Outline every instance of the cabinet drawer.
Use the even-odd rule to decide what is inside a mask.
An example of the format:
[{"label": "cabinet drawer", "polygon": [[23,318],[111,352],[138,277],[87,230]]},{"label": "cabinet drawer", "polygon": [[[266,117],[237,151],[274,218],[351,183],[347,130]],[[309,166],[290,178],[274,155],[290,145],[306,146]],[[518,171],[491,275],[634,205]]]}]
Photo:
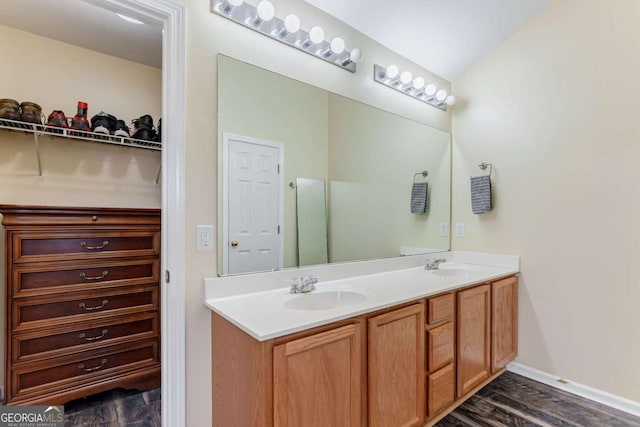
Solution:
[{"label": "cabinet drawer", "polygon": [[454,327],[452,322],[450,322],[427,331],[427,371],[432,372],[437,370],[454,360],[455,349],[454,348]]},{"label": "cabinet drawer", "polygon": [[454,314],[454,296],[452,293],[429,298],[427,301],[427,324],[434,324],[445,321],[453,320]]},{"label": "cabinet drawer", "polygon": [[21,264],[13,269],[12,275],[13,297],[35,296],[55,292],[77,291],[127,285],[140,285],[159,282],[159,259],[143,259],[131,261],[96,261],[43,263],[31,263]]},{"label": "cabinet drawer", "polygon": [[12,305],[12,312],[13,327],[15,331],[39,327],[47,327],[74,322],[98,319],[108,315],[133,314],[145,311],[158,310],[159,300],[158,285],[141,287],[121,288],[104,291],[62,294],[57,294],[47,297],[16,299]]},{"label": "cabinet drawer", "polygon": [[121,231],[115,230],[81,230],[53,232],[28,231],[11,233],[13,263],[77,259],[87,259],[144,256],[158,256],[160,249],[160,233],[156,230]]},{"label": "cabinet drawer", "polygon": [[72,358],[53,360],[46,364],[42,363],[38,364],[34,363],[26,364],[22,367],[14,366],[11,372],[11,380],[13,387],[13,399],[27,395],[49,390],[78,386],[84,383],[107,379],[115,375],[121,375],[129,371],[158,364],[158,339],[153,339],[134,343],[110,347],[96,351],[77,354]]},{"label": "cabinet drawer", "polygon": [[455,372],[453,364],[451,364],[438,371],[427,376],[427,403],[428,417],[430,418],[436,415],[454,402],[455,378],[454,374]]},{"label": "cabinet drawer", "polygon": [[107,346],[129,341],[137,341],[158,336],[159,332],[159,323],[158,314],[156,313],[99,321],[85,322],[81,324],[42,330],[20,334],[14,334],[12,338],[12,359],[15,363],[37,359],[50,358],[63,355]]}]

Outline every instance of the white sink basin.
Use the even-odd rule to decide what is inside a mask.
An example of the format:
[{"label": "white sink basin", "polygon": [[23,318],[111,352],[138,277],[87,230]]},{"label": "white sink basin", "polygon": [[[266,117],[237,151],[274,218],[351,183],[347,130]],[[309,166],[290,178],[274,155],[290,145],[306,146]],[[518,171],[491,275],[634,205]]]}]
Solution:
[{"label": "white sink basin", "polygon": [[426,270],[431,274],[439,276],[450,277],[463,277],[469,274],[470,269],[467,265],[459,263],[452,262],[441,263],[438,269],[430,270]]},{"label": "white sink basin", "polygon": [[288,308],[302,310],[325,310],[357,304],[365,300],[366,296],[359,292],[344,290],[333,290],[331,291],[315,291],[298,295],[286,301],[284,305]]}]

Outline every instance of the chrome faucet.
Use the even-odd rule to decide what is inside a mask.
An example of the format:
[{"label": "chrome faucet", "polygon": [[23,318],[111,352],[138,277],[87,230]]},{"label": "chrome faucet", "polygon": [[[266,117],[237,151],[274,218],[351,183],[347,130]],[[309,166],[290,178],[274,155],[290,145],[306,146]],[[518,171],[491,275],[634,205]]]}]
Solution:
[{"label": "chrome faucet", "polygon": [[316,285],[318,282],[318,278],[314,276],[310,276],[306,277],[296,277],[291,279],[291,284],[290,293],[295,294],[303,293],[307,293],[312,291],[316,289]]},{"label": "chrome faucet", "polygon": [[446,259],[428,259],[424,268],[426,270],[434,270],[439,269],[439,265],[444,262],[446,262]]}]

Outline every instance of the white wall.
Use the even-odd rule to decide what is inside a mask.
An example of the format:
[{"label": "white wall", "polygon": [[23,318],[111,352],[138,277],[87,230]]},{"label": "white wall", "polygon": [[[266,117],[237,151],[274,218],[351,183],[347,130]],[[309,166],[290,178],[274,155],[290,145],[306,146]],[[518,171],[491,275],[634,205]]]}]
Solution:
[{"label": "white wall", "polygon": [[217,224],[217,189],[217,54],[222,53],[333,92],[374,105],[445,131],[450,131],[450,115],[437,109],[395,92],[374,82],[372,77],[373,63],[387,64],[393,61],[401,67],[406,67],[448,89],[449,83],[411,63],[301,0],[273,0],[278,16],[294,13],[299,15],[306,30],[312,25],[323,25],[328,37],[340,35],[347,41],[348,47],[359,46],[367,57],[358,67],[358,72],[353,74],[275,41],[214,14],[209,11],[210,0],[184,0],[187,12],[187,58],[186,215],[187,326],[187,426],[211,426],[211,373],[210,310],[204,307],[204,295],[203,278],[216,276],[216,254],[195,251],[195,225],[200,224]]},{"label": "white wall", "polygon": [[[640,54],[640,3],[634,0],[554,0],[550,6],[454,83],[454,91],[464,102],[455,107],[452,121],[454,140],[453,221],[466,223],[466,237],[452,239],[454,250],[476,250],[521,255],[519,363],[640,402],[640,341],[637,330],[640,323],[638,269],[640,254],[640,119]],[[469,200],[469,176],[482,173],[476,165],[483,161],[494,164],[495,209],[488,214],[472,215]]]}]

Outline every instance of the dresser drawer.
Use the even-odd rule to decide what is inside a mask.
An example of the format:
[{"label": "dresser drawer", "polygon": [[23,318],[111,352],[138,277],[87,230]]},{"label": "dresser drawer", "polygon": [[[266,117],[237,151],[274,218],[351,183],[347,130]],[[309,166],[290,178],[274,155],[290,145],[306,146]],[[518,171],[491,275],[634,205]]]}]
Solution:
[{"label": "dresser drawer", "polygon": [[98,289],[126,285],[139,285],[159,282],[159,259],[154,259],[142,259],[111,261],[107,260],[74,262],[40,263],[29,263],[21,264],[13,269],[12,276],[13,296],[17,298],[21,297],[34,296],[56,292],[78,291],[90,289]]},{"label": "dresser drawer", "polygon": [[12,255],[14,263],[46,261],[62,261],[72,259],[97,259],[123,257],[158,256],[160,252],[160,233],[156,230],[140,230],[132,231],[81,229],[80,230],[47,232],[41,231],[21,231],[11,232]]},{"label": "dresser drawer", "polygon": [[46,297],[15,299],[12,305],[12,319],[14,332],[32,328],[50,327],[69,323],[99,319],[109,316],[140,313],[145,311],[158,310],[159,304],[158,285],[120,288],[103,291],[61,294],[57,294]]},{"label": "dresser drawer", "polygon": [[74,386],[80,386],[84,383],[94,382],[110,379],[115,376],[121,376],[129,371],[159,364],[158,349],[158,339],[149,339],[141,342],[109,347],[97,351],[81,353],[65,359],[54,359],[46,363],[30,363],[23,366],[14,365],[10,375],[14,393],[10,398],[15,399],[25,398],[29,395]]},{"label": "dresser drawer", "polygon": [[427,330],[427,371],[432,372],[446,365],[454,360],[454,329],[453,322],[449,322],[440,326]]},{"label": "dresser drawer", "polygon": [[12,338],[12,361],[16,363],[39,359],[50,358],[107,346],[130,341],[136,341],[159,336],[159,314],[148,314],[114,318],[107,321],[103,320],[99,321],[85,322],[62,327],[58,327],[19,334],[14,334]]},{"label": "dresser drawer", "polygon": [[454,316],[454,297],[453,293],[441,295],[440,296],[432,297],[427,300],[427,324],[433,325],[445,321],[452,320]]}]

